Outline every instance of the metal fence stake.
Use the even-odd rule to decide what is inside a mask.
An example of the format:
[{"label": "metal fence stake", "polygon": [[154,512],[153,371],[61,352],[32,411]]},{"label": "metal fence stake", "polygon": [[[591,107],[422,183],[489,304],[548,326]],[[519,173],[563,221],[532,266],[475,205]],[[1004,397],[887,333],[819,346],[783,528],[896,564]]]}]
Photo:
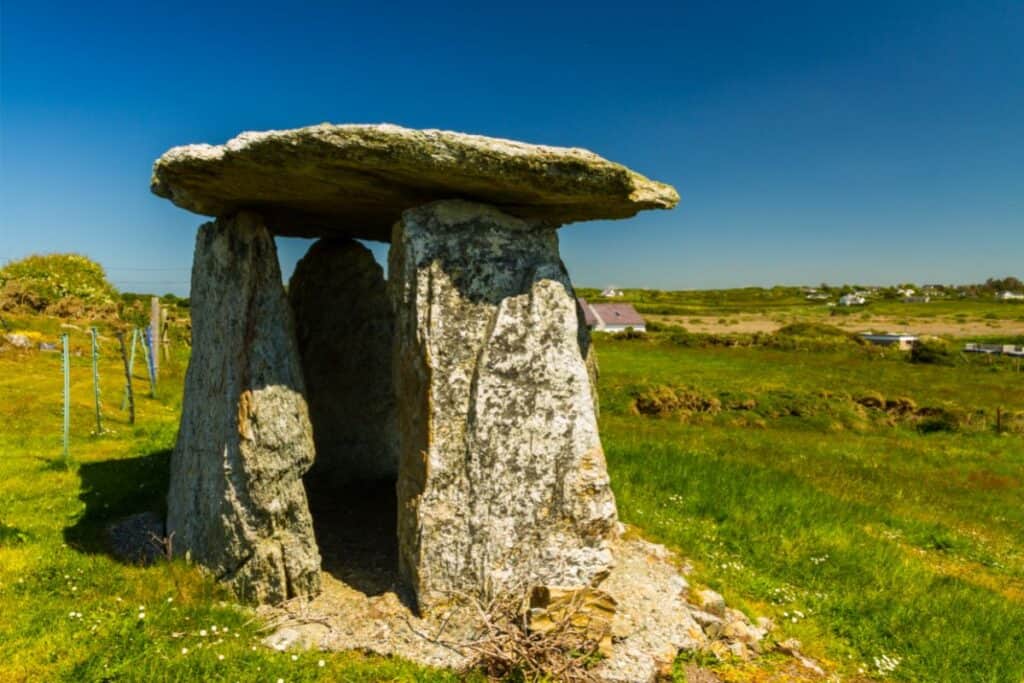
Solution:
[{"label": "metal fence stake", "polygon": [[63,456],[64,464],[67,465],[70,459],[70,373],[69,350],[69,335],[66,333],[61,335],[62,346],[63,388]]}]

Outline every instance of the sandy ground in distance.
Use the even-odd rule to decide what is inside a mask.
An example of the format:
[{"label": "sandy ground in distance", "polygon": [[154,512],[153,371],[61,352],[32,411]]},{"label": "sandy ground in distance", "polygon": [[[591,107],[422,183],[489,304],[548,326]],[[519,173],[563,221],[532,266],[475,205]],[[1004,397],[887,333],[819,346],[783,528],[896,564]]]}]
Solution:
[{"label": "sandy ground in distance", "polygon": [[[932,318],[899,318],[891,316],[875,316],[866,320],[855,317],[824,317],[812,320],[838,327],[851,332],[869,331],[958,336],[1024,335],[1024,321],[1010,320],[958,321],[954,319]],[[789,322],[808,321],[813,319],[795,317],[782,321],[760,315],[743,314],[738,316],[681,316],[651,315],[645,316],[650,320],[665,323],[681,325],[691,332],[710,333],[740,333],[773,332]]]}]

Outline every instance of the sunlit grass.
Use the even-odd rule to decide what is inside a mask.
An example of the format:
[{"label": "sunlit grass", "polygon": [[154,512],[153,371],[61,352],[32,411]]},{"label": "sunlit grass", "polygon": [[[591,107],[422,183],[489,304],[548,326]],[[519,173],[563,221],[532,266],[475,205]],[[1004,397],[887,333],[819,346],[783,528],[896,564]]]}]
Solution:
[{"label": "sunlit grass", "polygon": [[1024,437],[987,432],[919,434],[909,427],[868,424],[858,430],[834,430],[827,424],[798,418],[769,419],[761,427],[737,426],[726,421],[635,416],[628,409],[634,389],[657,382],[758,396],[769,390],[867,392],[909,396],[922,405],[941,403],[1024,408],[1021,374],[1005,369],[993,373],[983,366],[941,367],[912,365],[897,355],[874,356],[853,350],[814,353],[763,349],[687,349],[649,340],[600,341],[598,348],[602,374],[602,433],[621,516],[696,561],[698,577],[734,600],[774,616],[781,626],[779,637],[801,637],[810,651],[846,674],[919,681],[1020,681],[1024,673]]},{"label": "sunlit grass", "polygon": [[[0,681],[307,681],[456,680],[453,675],[427,670],[405,662],[352,654],[272,651],[259,644],[264,627],[249,609],[239,606],[208,578],[180,561],[145,567],[126,565],[107,554],[103,532],[108,522],[130,513],[162,509],[167,482],[167,458],[175,437],[186,349],[176,346],[174,359],[164,363],[156,399],[150,399],[141,358],[135,370],[137,426],[131,426],[119,408],[125,376],[112,337],[103,341],[102,376],[105,434],[96,435],[89,355],[72,357],[72,431],[70,468],[62,464],[60,355],[56,353],[6,351],[0,355],[0,629]],[[71,330],[74,349],[86,349],[89,338],[81,331]],[[51,337],[62,331],[52,320],[40,319],[38,327]]]}]

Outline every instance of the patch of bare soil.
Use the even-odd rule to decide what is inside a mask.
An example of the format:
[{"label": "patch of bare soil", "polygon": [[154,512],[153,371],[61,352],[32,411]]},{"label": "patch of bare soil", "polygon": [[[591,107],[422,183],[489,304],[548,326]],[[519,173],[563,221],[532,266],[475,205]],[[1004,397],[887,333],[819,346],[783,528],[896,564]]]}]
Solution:
[{"label": "patch of bare soil", "polygon": [[[355,650],[387,656],[399,656],[426,665],[459,669],[474,665],[482,644],[495,644],[488,639],[489,612],[478,604],[458,601],[432,615],[418,616],[400,591],[394,552],[394,495],[387,486],[362,486],[327,496],[310,493],[317,534],[324,560],[323,593],[311,602],[294,601],[278,607],[261,607],[260,614],[269,621],[272,631],[264,643],[280,650],[294,647],[330,650]],[[611,638],[610,653],[593,669],[582,672],[578,680],[616,682],[652,681],[669,671],[679,651],[706,651],[718,657],[754,665],[771,624],[765,619],[754,625],[743,613],[726,607],[718,594],[701,590],[695,604],[690,602],[689,586],[681,574],[678,559],[663,547],[626,533],[614,543],[616,566],[597,588],[611,598],[615,613],[608,627]],[[707,601],[706,593],[719,601]]]},{"label": "patch of bare soil", "polygon": [[[878,331],[949,336],[1004,336],[1024,334],[1024,321],[1012,320],[959,321],[954,319],[932,318],[903,318],[892,316],[873,316],[865,320],[855,315],[836,317],[822,316],[818,322],[823,322],[851,332]],[[649,315],[648,319],[662,323],[681,325],[691,332],[716,334],[737,333],[749,334],[758,332],[771,333],[796,320],[772,318],[758,315],[743,315],[724,318],[717,316],[681,316]]]}]

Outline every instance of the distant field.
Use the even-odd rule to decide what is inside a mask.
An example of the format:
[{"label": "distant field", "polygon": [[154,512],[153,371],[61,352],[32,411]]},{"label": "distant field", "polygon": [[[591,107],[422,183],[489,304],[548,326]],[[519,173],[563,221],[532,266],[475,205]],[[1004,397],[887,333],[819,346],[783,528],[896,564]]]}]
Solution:
[{"label": "distant field", "polygon": [[[810,651],[847,676],[920,681],[1021,681],[1024,671],[1024,435],[994,433],[995,407],[1024,414],[1024,376],[1010,364],[945,367],[907,363],[906,355],[855,348],[809,351],[762,348],[682,348],[659,338],[623,340],[601,337],[596,342],[601,366],[602,432],[622,516],[698,562],[697,576],[757,612],[774,615],[786,636],[800,637]],[[962,416],[963,424],[932,423],[898,413],[910,404]],[[664,415],[636,414],[638,397],[644,410],[669,407]],[[864,407],[859,401],[891,402],[891,410]],[[665,396],[679,398],[684,407],[672,411]],[[881,657],[896,657],[900,663],[890,672]],[[678,387],[668,395],[657,387]]]},{"label": "distant field", "polygon": [[[773,332],[783,325],[794,322],[826,322],[850,331],[895,331],[969,338],[986,337],[1010,337],[1024,335],[1024,302],[998,302],[989,294],[975,298],[936,298],[927,303],[905,303],[900,300],[873,298],[865,306],[831,307],[822,301],[808,301],[800,287],[776,287],[721,290],[686,291],[624,290],[624,296],[614,300],[631,302],[648,320],[679,325],[696,332],[727,333]],[[579,289],[580,295],[596,301],[602,301],[597,290]],[[835,302],[839,295],[833,294],[830,299]]]}]

